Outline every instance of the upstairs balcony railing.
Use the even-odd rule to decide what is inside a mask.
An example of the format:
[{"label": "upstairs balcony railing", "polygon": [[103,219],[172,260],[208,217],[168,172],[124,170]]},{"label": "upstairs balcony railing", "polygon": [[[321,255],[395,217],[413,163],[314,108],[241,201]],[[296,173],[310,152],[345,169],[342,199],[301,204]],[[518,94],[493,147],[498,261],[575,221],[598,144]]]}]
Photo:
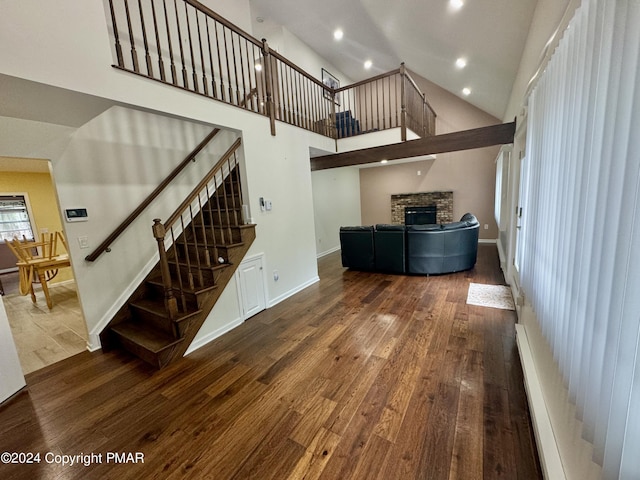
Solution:
[{"label": "upstairs balcony railing", "polygon": [[269,117],[274,136],[277,120],[337,139],[360,134],[400,127],[404,141],[408,129],[421,137],[435,134],[435,113],[403,65],[398,69],[342,88],[331,88],[270,48],[266,40],[259,40],[195,0],[109,0],[112,31],[118,68],[193,92]]}]

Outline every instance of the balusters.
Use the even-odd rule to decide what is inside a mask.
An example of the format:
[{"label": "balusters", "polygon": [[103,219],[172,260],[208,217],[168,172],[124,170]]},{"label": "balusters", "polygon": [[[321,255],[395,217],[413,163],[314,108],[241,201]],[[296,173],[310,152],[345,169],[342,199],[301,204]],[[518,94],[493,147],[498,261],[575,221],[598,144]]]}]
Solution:
[{"label": "balusters", "polygon": [[114,35],[114,40],[116,53],[117,63],[119,67],[124,67],[124,62],[122,54],[122,48],[120,43],[116,17],[113,2],[113,0],[109,0],[110,12],[112,23]]},{"label": "balusters", "polygon": [[[176,264],[176,275],[178,283],[177,285],[180,293],[180,297],[182,309],[182,311],[187,311],[186,298],[184,292],[184,286],[183,284],[181,270],[178,265],[178,261],[179,255],[173,227],[171,227],[170,230],[172,243],[171,247]],[[172,281],[172,291],[173,289],[173,278]]]},{"label": "balusters", "polygon": [[[218,53],[218,63],[220,83],[220,96],[222,101],[225,101],[225,94],[224,77],[222,67],[222,52],[220,48],[219,34],[218,31],[218,22],[214,22],[214,30],[216,41],[216,50]],[[224,29],[222,33],[224,34]]]},{"label": "balusters", "polygon": [[157,242],[160,260],[160,265],[162,280],[164,288],[164,299],[165,307],[171,319],[176,318],[178,310],[177,306],[177,302],[173,293],[172,282],[168,260],[165,249],[164,240],[166,232],[164,226],[159,219],[154,219],[153,232]]},{"label": "balusters", "polygon": [[195,10],[197,30],[198,36],[198,41],[200,53],[202,73],[202,81],[204,94],[208,96],[208,80],[206,74],[205,62],[202,41],[200,25],[199,16],[200,18],[199,11]]},{"label": "balusters", "polygon": [[143,43],[145,50],[145,58],[148,76],[153,77],[152,61],[149,52],[149,48],[147,39],[145,22],[141,0],[138,0],[138,7],[139,12],[142,31]]},{"label": "balusters", "polygon": [[225,233],[223,227],[222,214],[221,210],[220,197],[220,185],[217,184],[217,178],[218,177],[214,178],[214,183],[216,187],[216,195],[215,193],[218,221],[218,226],[219,224],[221,243],[226,244],[225,237]]},{"label": "balusters", "polygon": [[124,0],[127,23],[129,34],[131,48],[131,52],[133,65],[133,69],[136,73],[139,72],[139,68],[137,55],[133,33],[132,25],[131,22],[131,18],[129,9],[128,0]]},{"label": "balusters", "polygon": [[[137,8],[129,3],[133,0],[108,0],[113,30],[116,58],[119,67],[259,113],[270,116],[271,134],[275,135],[275,119],[333,137],[353,136],[365,132],[401,127],[404,139],[408,128],[422,136],[434,134],[435,114],[403,65],[397,70],[335,91],[323,87],[318,80],[297,67],[276,52],[270,52],[266,39],[261,42],[235,27],[204,5],[191,0],[173,0],[173,8],[166,3],[172,0],[137,0]],[[127,49],[127,37],[118,31],[117,24],[124,25],[125,19],[131,56],[128,62],[123,56],[123,49]],[[144,44],[146,70],[141,73],[136,48]],[[343,114],[340,129],[336,129],[336,111]],[[263,68],[258,72],[255,67],[260,61]],[[165,70],[169,61],[171,74]],[[344,112],[352,112],[349,119]],[[178,63],[182,73],[177,73]]]},{"label": "balusters", "polygon": [[180,48],[180,57],[182,68],[182,73],[183,87],[187,89],[189,85],[188,82],[188,75],[185,64],[184,51],[182,43],[182,37],[177,4],[177,0],[174,0],[175,12],[176,23],[178,36],[178,41]]},{"label": "balusters", "polygon": [[170,67],[172,80],[172,84],[177,85],[177,77],[172,46],[171,35],[168,16],[168,13],[166,5],[166,0],[163,0],[163,5],[167,35],[168,44],[170,60]]},{"label": "balusters", "polygon": [[215,99],[218,97],[216,89],[215,74],[215,70],[213,60],[213,50],[211,44],[210,34],[209,27],[209,18],[205,16],[205,22],[207,38],[207,42],[209,54],[209,61],[212,78],[211,77],[212,95]]},{"label": "balusters", "polygon": [[[214,256],[215,262],[218,262],[218,258],[220,257],[216,240],[215,229],[215,223],[213,218],[212,203],[212,195],[209,190],[209,186],[208,183],[205,187],[207,200],[207,211],[209,219],[209,228],[213,244]],[[205,236],[206,239],[206,232],[202,232]],[[214,185],[215,183],[215,177],[214,179]]]},{"label": "balusters", "polygon": [[[193,88],[195,92],[199,92],[199,84],[196,69],[195,61],[194,57],[193,44],[190,25],[188,8],[188,4],[186,2],[184,3],[185,9],[185,15],[187,27],[187,34],[189,42],[190,56],[192,68],[192,72]],[[185,81],[185,87],[189,87]]]},{"label": "balusters", "polygon": [[159,69],[160,76],[162,81],[165,81],[165,74],[164,67],[161,50],[161,46],[158,28],[157,17],[156,15],[155,2],[152,0],[151,3],[153,23],[154,25],[155,38],[157,50]]},{"label": "balusters", "polygon": [[194,218],[192,205],[190,203],[189,208],[189,225],[191,228],[191,234],[193,238],[196,265],[195,266],[195,271],[198,277],[198,283],[200,287],[204,286],[204,280],[202,272],[202,264],[200,260],[200,242],[199,242],[195,223]]}]

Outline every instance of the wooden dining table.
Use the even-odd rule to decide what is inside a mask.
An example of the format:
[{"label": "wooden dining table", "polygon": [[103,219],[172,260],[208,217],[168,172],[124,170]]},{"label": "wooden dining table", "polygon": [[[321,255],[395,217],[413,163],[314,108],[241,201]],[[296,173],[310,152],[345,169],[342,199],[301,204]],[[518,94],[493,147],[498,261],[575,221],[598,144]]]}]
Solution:
[{"label": "wooden dining table", "polygon": [[[66,251],[66,242],[61,232],[42,234],[42,238],[40,242],[15,239],[7,243],[18,259],[16,263],[19,271],[19,291],[21,295],[30,294],[33,303],[37,303],[34,287],[34,283],[40,283],[49,309],[52,309],[53,305],[50,294],[48,284],[57,274],[59,269],[71,266],[69,255]],[[58,246],[64,247],[66,253],[58,253]]]}]

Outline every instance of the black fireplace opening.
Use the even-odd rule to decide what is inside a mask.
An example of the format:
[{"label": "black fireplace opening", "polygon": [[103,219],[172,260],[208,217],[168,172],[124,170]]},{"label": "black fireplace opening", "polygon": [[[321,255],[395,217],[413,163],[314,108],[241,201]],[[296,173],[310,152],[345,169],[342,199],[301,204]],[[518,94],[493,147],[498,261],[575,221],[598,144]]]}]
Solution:
[{"label": "black fireplace opening", "polygon": [[437,224],[437,206],[433,205],[434,206],[411,206],[405,208],[405,225],[412,225]]}]

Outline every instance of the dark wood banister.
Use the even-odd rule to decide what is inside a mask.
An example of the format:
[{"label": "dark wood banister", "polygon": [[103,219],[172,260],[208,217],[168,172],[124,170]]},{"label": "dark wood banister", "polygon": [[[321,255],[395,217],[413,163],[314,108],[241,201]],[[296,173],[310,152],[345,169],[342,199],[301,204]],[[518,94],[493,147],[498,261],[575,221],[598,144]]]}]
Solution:
[{"label": "dark wood banister", "polygon": [[208,134],[184,160],[164,179],[162,183],[157,186],[145,199],[92,253],[85,257],[85,261],[93,262],[105,251],[110,251],[110,246],[124,231],[132,221],[146,209],[149,205],[170,183],[195,157],[215,136],[221,129],[215,128],[212,132]]},{"label": "dark wood banister", "polygon": [[[346,86],[340,87],[334,90],[337,93],[353,88],[368,84],[381,79],[393,76],[400,73],[400,69],[394,69],[394,70],[371,77],[354,83]],[[325,86],[328,90],[332,90],[330,88]]]},{"label": "dark wood banister", "polygon": [[220,168],[234,153],[241,143],[241,138],[238,138],[225,153],[210,171],[194,188],[188,197],[178,206],[174,212],[163,224],[165,230],[169,230],[172,225],[179,219],[182,214],[202,191],[209,182],[218,172]]},{"label": "dark wood banister", "polygon": [[183,0],[188,4],[204,13],[230,29],[234,31],[253,43],[257,46],[262,47],[262,42],[253,36],[223,17],[218,14],[206,6],[199,2],[195,0]]},{"label": "dark wood banister", "polygon": [[423,101],[430,110],[433,113],[434,117],[438,117],[435,111],[429,103],[424,92],[421,92],[420,89],[417,84],[408,71],[405,71],[406,76],[409,80],[415,89],[419,92],[421,96]]}]

